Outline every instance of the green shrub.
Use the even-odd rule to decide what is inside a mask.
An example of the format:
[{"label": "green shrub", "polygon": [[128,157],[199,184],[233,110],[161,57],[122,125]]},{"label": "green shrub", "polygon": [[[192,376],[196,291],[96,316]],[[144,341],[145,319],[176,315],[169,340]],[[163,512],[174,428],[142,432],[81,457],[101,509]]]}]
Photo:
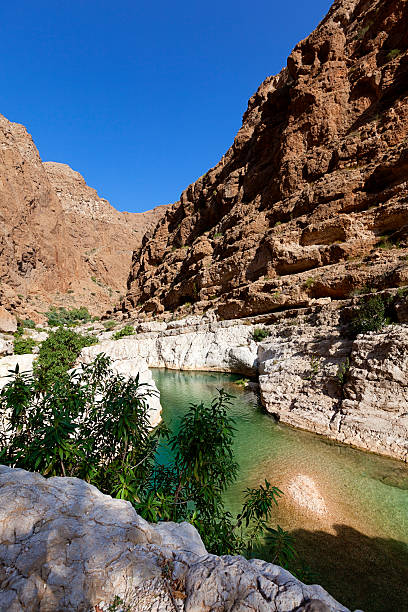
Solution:
[{"label": "green shrub", "polygon": [[359,306],[358,310],[351,322],[351,328],[354,335],[365,333],[372,331],[377,331],[390,322],[389,318],[386,315],[386,305],[380,296],[374,296]]},{"label": "green shrub", "polygon": [[389,61],[399,56],[401,52],[399,49],[393,49],[387,53],[387,60]]},{"label": "green shrub", "polygon": [[102,323],[106,331],[110,331],[114,329],[117,323],[115,321],[109,320],[107,321],[103,321],[103,323]]},{"label": "green shrub", "polygon": [[252,333],[253,340],[256,342],[260,342],[270,335],[270,331],[264,328],[255,328]]},{"label": "green shrub", "polygon": [[81,335],[69,329],[60,327],[56,332],[51,332],[48,337],[41,345],[38,358],[34,366],[35,375],[39,382],[41,388],[45,388],[53,382],[63,377],[72,366],[79,355],[83,347],[92,345],[97,343],[97,338],[90,335]]},{"label": "green shrub", "polygon": [[134,327],[131,325],[127,325],[113,334],[113,338],[116,340],[120,339],[124,337],[134,335],[135,333]]},{"label": "green shrub", "polygon": [[79,322],[85,323],[91,321],[91,315],[86,307],[75,308],[68,310],[64,307],[57,308],[53,305],[47,313],[45,313],[48,321],[48,323],[51,327],[58,326],[69,326],[75,324]]},{"label": "green shrub", "polygon": [[22,325],[24,328],[35,329],[36,325],[34,321],[30,319],[26,319],[22,321]]},{"label": "green shrub", "polygon": [[24,330],[23,326],[19,323],[18,322],[17,330],[13,333],[14,338],[20,338],[23,336],[24,332]]},{"label": "green shrub", "polygon": [[36,341],[32,338],[28,338],[16,337],[13,342],[14,346],[14,353],[18,355],[29,354],[33,352],[33,347],[37,345]]},{"label": "green shrub", "polygon": [[[231,397],[223,391],[208,405],[192,404],[182,419],[176,434],[168,441],[172,456],[165,465],[158,464],[156,451],[160,440],[168,436],[163,426],[152,429],[149,422],[149,398],[154,392],[148,385],[140,384],[138,375],[129,379],[112,371],[109,358],[99,354],[93,364],[82,364],[80,369],[42,383],[37,377],[15,371],[14,377],[0,392],[0,414],[9,414],[7,432],[1,429],[5,420],[0,419],[0,436],[5,442],[0,451],[0,462],[9,466],[39,472],[46,476],[62,476],[79,477],[96,486],[104,493],[130,501],[141,516],[150,521],[188,521],[197,527],[208,550],[216,554],[250,553],[265,532],[274,507],[283,492],[267,483],[244,491],[244,501],[240,512],[235,517],[224,508],[223,493],[236,480],[238,468],[233,455],[234,422],[229,414]],[[278,544],[279,558],[285,558],[284,545]],[[57,334],[68,334],[73,334],[71,330],[58,330]]]}]

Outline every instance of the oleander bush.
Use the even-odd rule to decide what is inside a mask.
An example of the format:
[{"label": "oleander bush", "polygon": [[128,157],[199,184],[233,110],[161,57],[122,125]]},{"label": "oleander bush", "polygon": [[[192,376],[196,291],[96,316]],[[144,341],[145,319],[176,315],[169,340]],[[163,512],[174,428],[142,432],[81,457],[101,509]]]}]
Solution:
[{"label": "oleander bush", "polygon": [[[154,393],[152,388],[140,382],[138,375],[128,378],[113,372],[109,358],[100,353],[92,364],[82,364],[78,370],[65,371],[59,376],[44,376],[40,366],[32,375],[19,372],[18,367],[12,373],[10,381],[0,392],[0,417],[0,443],[0,462],[10,466],[40,472],[46,476],[75,476],[90,482],[105,493],[131,502],[141,516],[150,521],[188,521],[196,526],[208,550],[216,554],[249,554],[267,531],[267,524],[282,492],[267,481],[258,487],[246,489],[241,511],[235,517],[224,508],[223,493],[236,480],[238,468],[233,455],[234,420],[228,415],[232,397],[222,390],[209,404],[192,404],[182,418],[177,433],[171,436],[164,425],[152,428],[149,422],[149,399]],[[290,538],[280,534],[275,543],[279,559],[284,559],[286,542],[289,546],[288,559],[292,553],[293,544]],[[63,335],[67,364],[79,346],[73,336]],[[157,462],[158,444],[167,444],[172,456],[165,465]],[[47,349],[47,359],[56,341],[55,334]],[[72,331],[62,329],[56,332],[61,346],[61,335]]]},{"label": "oleander bush", "polygon": [[38,357],[34,365],[34,371],[39,385],[43,388],[47,388],[54,380],[58,379],[66,374],[67,370],[73,367],[75,361],[83,348],[97,343],[97,337],[90,335],[83,335],[67,328],[61,327],[54,332],[51,332],[48,337],[41,345]]}]

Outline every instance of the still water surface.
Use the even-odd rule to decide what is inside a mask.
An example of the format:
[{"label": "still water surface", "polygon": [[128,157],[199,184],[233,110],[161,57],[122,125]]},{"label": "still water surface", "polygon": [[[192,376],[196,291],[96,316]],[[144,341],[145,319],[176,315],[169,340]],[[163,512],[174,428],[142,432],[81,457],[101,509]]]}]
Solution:
[{"label": "still water surface", "polygon": [[[255,486],[267,479],[285,493],[272,521],[293,533],[301,556],[316,574],[316,581],[323,585],[334,596],[352,609],[360,608],[367,612],[408,612],[408,470],[405,464],[344,446],[307,432],[302,432],[276,422],[262,411],[255,394],[242,388],[234,382],[239,376],[216,373],[198,373],[163,370],[153,370],[153,375],[161,394],[164,420],[173,431],[190,402],[210,401],[221,387],[235,396],[231,410],[236,426],[235,455],[240,467],[238,480],[227,492],[225,498],[228,509],[237,513],[243,498],[242,492],[246,487]],[[159,460],[165,461],[168,450],[161,448]],[[267,559],[268,554],[266,549],[263,556]]]}]

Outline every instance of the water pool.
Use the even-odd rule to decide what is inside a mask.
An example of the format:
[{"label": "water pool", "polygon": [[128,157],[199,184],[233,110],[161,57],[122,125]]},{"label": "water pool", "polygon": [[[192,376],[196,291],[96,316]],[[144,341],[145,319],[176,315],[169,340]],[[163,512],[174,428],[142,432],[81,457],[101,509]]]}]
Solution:
[{"label": "water pool", "polygon": [[[237,376],[219,373],[184,372],[158,369],[151,372],[161,393],[162,417],[171,429],[176,429],[178,421],[191,402],[209,401],[220,387],[235,395],[230,412],[236,422],[235,453],[240,467],[238,480],[226,493],[226,506],[232,511],[239,511],[243,489],[261,483],[266,478],[285,493],[272,520],[294,534],[300,555],[317,575],[316,580],[341,602],[353,609],[360,608],[367,612],[408,612],[408,469],[405,464],[338,444],[310,433],[296,430],[276,422],[262,411],[255,394],[242,388],[235,383]],[[165,461],[168,450],[161,448],[160,460]],[[267,560],[267,549],[263,555]]]}]

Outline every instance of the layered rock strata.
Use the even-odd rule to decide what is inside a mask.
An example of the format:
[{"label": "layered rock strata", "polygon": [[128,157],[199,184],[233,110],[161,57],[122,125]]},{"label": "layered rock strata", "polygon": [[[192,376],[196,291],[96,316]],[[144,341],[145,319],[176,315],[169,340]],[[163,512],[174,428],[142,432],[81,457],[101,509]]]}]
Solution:
[{"label": "layered rock strata", "polygon": [[178,203],[168,210],[140,251],[135,251],[128,283],[128,294],[121,307],[123,312],[204,311],[212,306],[222,318],[232,318],[308,305],[313,298],[329,297],[340,300],[358,288],[371,287],[378,289],[408,284],[408,63],[406,25],[408,21],[408,3],[403,0],[336,0],[327,15],[312,34],[295,47],[281,73],[265,80],[251,99],[234,143],[218,164],[184,191]]},{"label": "layered rock strata", "polygon": [[36,612],[40,610],[59,610],[78,612],[105,610],[119,598],[124,608],[146,612],[191,612],[214,609],[261,612],[349,612],[318,585],[306,586],[281,567],[258,560],[228,556],[218,557],[207,553],[195,528],[187,523],[172,523],[150,524],[137,515],[130,503],[104,495],[91,485],[75,478],[44,478],[40,475],[0,465],[0,609],[9,612]]}]

